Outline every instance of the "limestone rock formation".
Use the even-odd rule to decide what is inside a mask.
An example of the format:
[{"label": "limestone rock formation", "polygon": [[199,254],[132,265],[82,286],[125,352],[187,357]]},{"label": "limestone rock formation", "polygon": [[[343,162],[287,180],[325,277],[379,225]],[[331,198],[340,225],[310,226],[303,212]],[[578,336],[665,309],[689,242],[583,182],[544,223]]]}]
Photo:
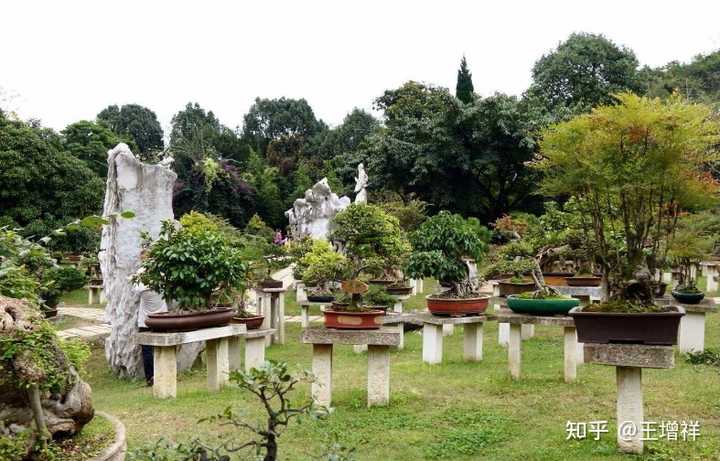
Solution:
[{"label": "limestone rock formation", "polygon": [[295,199],[292,209],[285,212],[290,224],[291,235],[295,238],[309,236],[316,239],[327,239],[330,220],[340,211],[348,207],[352,201],[346,196],[340,198],[331,190],[326,177],[305,192],[304,198]]}]

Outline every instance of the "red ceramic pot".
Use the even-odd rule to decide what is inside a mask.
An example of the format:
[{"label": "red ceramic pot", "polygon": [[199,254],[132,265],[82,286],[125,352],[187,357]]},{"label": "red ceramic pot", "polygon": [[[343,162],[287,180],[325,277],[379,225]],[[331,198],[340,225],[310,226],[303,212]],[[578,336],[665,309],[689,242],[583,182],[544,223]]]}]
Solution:
[{"label": "red ceramic pot", "polygon": [[428,309],[433,315],[448,316],[463,316],[483,313],[486,309],[488,305],[489,296],[482,296],[470,298],[446,298],[429,296],[426,298]]},{"label": "red ceramic pot", "polygon": [[382,325],[382,318],[386,313],[381,310],[374,310],[354,312],[355,311],[344,311],[327,310],[323,311],[325,328],[362,330],[367,329],[379,329]]}]

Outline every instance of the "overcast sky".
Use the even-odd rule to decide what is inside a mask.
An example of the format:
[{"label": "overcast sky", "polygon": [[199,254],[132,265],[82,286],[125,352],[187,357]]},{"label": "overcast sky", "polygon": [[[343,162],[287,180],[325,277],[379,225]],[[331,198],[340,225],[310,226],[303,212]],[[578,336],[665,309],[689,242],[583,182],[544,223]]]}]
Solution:
[{"label": "overcast sky", "polygon": [[454,88],[460,56],[467,55],[476,91],[485,96],[497,91],[520,95],[529,84],[532,64],[575,30],[602,34],[634,50],[641,64],[657,66],[672,60],[687,61],[697,54],[720,49],[720,1],[614,1],[417,1],[373,0],[353,1],[192,1],[21,1],[0,1],[0,88],[14,97],[9,104],[22,118],[40,118],[44,124],[59,130],[76,120],[91,119],[108,104],[138,103],[154,110],[166,130],[173,114],[192,100],[213,111],[227,127],[242,125],[242,119],[255,97],[306,97],[318,117],[335,126],[353,107],[370,108],[373,100],[385,90],[412,79]]}]

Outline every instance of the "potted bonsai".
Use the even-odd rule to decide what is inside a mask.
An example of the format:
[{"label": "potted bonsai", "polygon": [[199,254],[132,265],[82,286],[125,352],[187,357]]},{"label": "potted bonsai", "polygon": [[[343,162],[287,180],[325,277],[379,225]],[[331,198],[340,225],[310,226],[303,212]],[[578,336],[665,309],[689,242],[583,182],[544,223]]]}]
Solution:
[{"label": "potted bonsai", "polygon": [[409,244],[402,231],[398,219],[387,213],[380,207],[368,204],[353,204],[336,215],[331,223],[331,231],[330,238],[340,244],[344,250],[347,260],[345,279],[341,284],[342,290],[347,295],[346,302],[334,302],[331,309],[325,309],[324,314],[326,327],[345,329],[378,329],[381,325],[381,317],[386,313],[382,310],[368,307],[362,297],[368,290],[368,285],[358,279],[363,275],[377,277],[382,274],[384,268],[391,267],[398,257],[409,252]]},{"label": "potted bonsai", "polygon": [[678,284],[671,292],[673,297],[679,302],[685,304],[697,304],[701,302],[705,296],[704,292],[697,288],[693,269],[705,256],[712,248],[713,243],[710,238],[699,236],[690,230],[682,229],[675,234],[669,244],[668,257],[679,271]]},{"label": "potted bonsai", "polygon": [[468,267],[464,261],[467,256],[479,263],[483,260],[486,251],[487,243],[477,231],[475,226],[459,215],[442,211],[425,221],[411,236],[413,251],[409,256],[405,273],[414,278],[432,277],[451,286],[448,290],[430,295],[426,298],[429,311],[435,315],[449,315],[458,316],[483,313],[487,307],[489,296],[479,294],[479,280],[470,280]]},{"label": "potted bonsai", "polygon": [[307,288],[307,299],[311,302],[332,302],[335,298],[330,285],[337,282],[343,277],[347,267],[347,258],[343,255],[335,251],[327,241],[318,240],[313,243],[311,250],[302,257],[301,262],[304,268],[303,273],[303,282]]},{"label": "potted bonsai", "polygon": [[158,240],[147,244],[140,270],[132,279],[162,294],[169,303],[173,301],[177,302],[178,311],[149,315],[146,323],[149,328],[156,331],[186,331],[228,324],[235,314],[232,308],[227,306],[217,307],[218,303],[223,304],[225,300],[220,295],[228,289],[240,285],[246,274],[247,268],[240,249],[230,244],[225,235],[212,225],[177,226],[173,221],[163,221]]},{"label": "potted bonsai", "polygon": [[680,319],[684,314],[683,307],[655,304],[650,263],[659,260],[664,246],[676,228],[678,216],[685,210],[712,206],[719,188],[704,166],[716,158],[711,147],[717,139],[718,127],[707,107],[697,104],[688,104],[677,98],[662,101],[629,94],[619,94],[616,105],[597,108],[589,113],[546,129],[541,144],[542,157],[535,164],[543,173],[543,191],[554,196],[574,196],[594,233],[593,258],[602,268],[606,295],[602,303],[571,309],[581,342],[601,343],[616,342],[667,345],[676,344]]},{"label": "potted bonsai", "polygon": [[530,273],[536,290],[524,292],[507,296],[507,307],[514,312],[519,313],[535,315],[565,315],[573,308],[579,305],[579,300],[562,294],[555,289],[545,284],[543,275],[537,260],[533,260],[534,268]]},{"label": "potted bonsai", "polygon": [[535,286],[534,281],[528,276],[534,268],[535,264],[533,260],[529,258],[518,258],[511,260],[501,260],[490,265],[485,273],[485,278],[496,276],[496,274],[513,274],[508,278],[503,278],[498,281],[498,286],[499,296],[504,297],[514,294],[517,294],[532,290]]}]

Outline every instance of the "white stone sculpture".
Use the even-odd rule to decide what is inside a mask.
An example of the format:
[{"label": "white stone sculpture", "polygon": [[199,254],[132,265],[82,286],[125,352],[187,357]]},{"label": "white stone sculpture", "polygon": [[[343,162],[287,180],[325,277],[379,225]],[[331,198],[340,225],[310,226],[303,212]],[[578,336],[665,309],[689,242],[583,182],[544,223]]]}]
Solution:
[{"label": "white stone sculpture", "polygon": [[351,202],[349,198],[345,196],[340,198],[331,190],[326,177],[305,192],[304,198],[295,199],[293,208],[285,212],[290,224],[290,230],[293,237],[298,238],[309,236],[316,239],[327,239],[330,220],[340,211],[349,206]]},{"label": "white stone sculpture", "polygon": [[[116,215],[127,210],[136,214],[133,218],[110,217],[110,223],[103,227],[99,259],[103,276],[103,283],[107,301],[104,313],[112,328],[110,336],[106,339],[105,350],[108,363],[115,374],[124,377],[143,377],[143,370],[140,349],[134,338],[137,331],[137,318],[141,291],[135,290],[129,278],[139,269],[142,233],[146,231],[153,239],[158,237],[162,221],[173,219],[172,200],[174,185],[177,175],[166,166],[145,164],[138,160],[125,144],[121,143],[108,152],[108,171],[103,216]],[[191,364],[197,353],[196,349],[180,354],[179,367],[184,369]]]},{"label": "white stone sculpture", "polygon": [[368,176],[365,171],[363,163],[360,163],[358,166],[357,176],[355,179],[356,183],[354,191],[356,195],[354,203],[363,204],[367,203],[367,193],[366,189],[368,182]]}]

